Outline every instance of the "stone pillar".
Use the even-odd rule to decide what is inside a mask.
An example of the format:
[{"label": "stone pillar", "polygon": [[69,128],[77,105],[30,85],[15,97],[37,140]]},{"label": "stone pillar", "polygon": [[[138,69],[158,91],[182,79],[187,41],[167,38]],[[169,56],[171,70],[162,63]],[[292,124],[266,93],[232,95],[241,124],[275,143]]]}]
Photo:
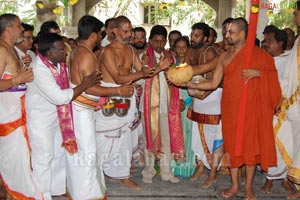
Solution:
[{"label": "stone pillar", "polygon": [[[259,11],[259,15],[257,31],[257,37],[261,42],[264,38],[264,37],[262,33],[266,25],[267,26],[269,22],[269,20],[267,14],[267,9],[260,9]],[[266,0],[260,0],[261,5],[263,3],[267,3],[270,1]]]},{"label": "stone pillar", "polygon": [[78,22],[81,17],[87,14],[86,7],[86,1],[84,0],[79,0],[78,3],[73,6],[72,17],[72,26],[78,27],[77,26]]},{"label": "stone pillar", "polygon": [[56,2],[50,2],[47,0],[42,0],[36,1],[42,3],[44,6],[41,10],[37,5],[36,8],[37,24],[35,28],[38,32],[40,30],[40,26],[41,26],[43,22],[52,20],[55,21],[57,20],[57,16],[53,13],[53,10],[56,6]]},{"label": "stone pillar", "polygon": [[204,0],[202,1],[206,3],[210,6],[215,10],[217,15],[216,17],[216,21],[215,23],[217,28],[222,28],[222,22],[227,18],[232,16],[232,9],[233,5],[232,1],[234,0]]},{"label": "stone pillar", "polygon": [[220,0],[219,3],[219,11],[217,17],[218,20],[217,27],[220,28],[222,27],[222,24],[225,19],[232,16],[232,0]]}]

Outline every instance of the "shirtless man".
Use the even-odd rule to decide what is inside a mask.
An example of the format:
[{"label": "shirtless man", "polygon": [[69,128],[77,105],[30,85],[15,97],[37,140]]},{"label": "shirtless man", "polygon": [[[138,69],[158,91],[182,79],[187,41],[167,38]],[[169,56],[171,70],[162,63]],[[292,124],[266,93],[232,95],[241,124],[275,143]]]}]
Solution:
[{"label": "shirtless man", "polygon": [[[196,180],[201,174],[205,173],[203,165],[207,168],[211,170],[207,179],[202,187],[207,188],[211,186],[213,182],[217,181],[216,175],[219,164],[223,154],[223,144],[220,119],[220,101],[223,89],[219,88],[214,91],[206,91],[203,95],[199,96],[195,95],[190,89],[189,94],[194,97],[192,107],[189,111],[188,117],[193,120],[192,143],[192,148],[198,161],[198,168],[195,174],[189,179],[192,181]],[[216,57],[217,53],[215,49],[207,43],[209,36],[209,26],[204,23],[197,23],[192,26],[191,41],[191,47],[186,55],[186,61],[190,63],[193,66],[206,63]],[[202,75],[207,78],[212,78],[212,71]]]},{"label": "shirtless man", "polygon": [[[100,182],[97,178],[97,172],[95,163],[97,159],[96,154],[96,143],[94,111],[99,102],[99,97],[102,97],[116,95],[120,93],[124,96],[131,96],[133,93],[133,86],[128,84],[118,87],[103,87],[99,85],[95,85],[89,88],[72,102],[73,106],[74,124],[75,131],[78,144],[78,153],[71,155],[67,154],[69,172],[67,176],[69,191],[73,199],[97,199],[106,198],[104,178],[101,165],[99,170]],[[82,73],[87,75],[99,70],[99,62],[95,55],[93,54],[92,49],[100,42],[103,23],[93,16],[86,15],[79,20],[78,27],[78,33],[79,37],[78,46],[73,51],[71,57],[71,81],[74,86],[80,84],[82,81]],[[109,123],[105,125],[109,126]]]},{"label": "shirtless man", "polygon": [[[246,165],[245,199],[256,199],[253,189],[253,180],[255,173],[255,167],[259,162],[262,168],[265,172],[269,166],[276,166],[276,154],[274,140],[267,140],[262,138],[274,138],[272,122],[274,111],[278,104],[281,97],[281,92],[276,69],[272,57],[265,52],[254,46],[253,57],[255,58],[259,57],[261,59],[253,59],[249,69],[244,69],[246,56],[245,48],[247,32],[247,23],[245,19],[241,18],[236,18],[229,26],[226,36],[228,43],[233,47],[221,55],[214,73],[212,81],[198,84],[189,82],[183,85],[194,89],[211,90],[217,88],[224,76],[223,92],[222,97],[222,130],[223,134],[225,155],[229,164],[232,184],[230,188],[222,191],[222,197],[227,198],[234,196],[239,190],[238,168]],[[245,113],[245,117],[247,117],[242,128],[238,132],[237,128],[239,123],[239,106],[242,100],[246,100],[242,98],[242,86],[247,82],[247,101]],[[243,134],[240,140],[234,140],[241,134]],[[234,83],[235,87],[231,87]]]},{"label": "shirtless man", "polygon": [[234,18],[228,17],[230,18],[225,19],[222,24],[222,32],[223,40],[217,43],[215,43],[215,47],[217,48],[219,54],[220,54],[225,51],[231,46],[227,44],[229,43],[228,42],[226,38],[226,32],[228,28],[229,25],[233,19]]},{"label": "shirtless man", "polygon": [[[105,165],[104,173],[111,178],[118,179],[127,186],[138,190],[141,187],[129,179],[130,171],[130,164],[132,156],[132,134],[129,125],[134,120],[135,106],[135,98],[133,95],[130,99],[130,107],[125,118],[116,116],[106,117],[100,112],[97,113],[96,127],[97,133],[97,139],[100,155],[109,154],[109,155],[105,160],[102,156],[101,161],[104,167]],[[135,81],[142,78],[150,77],[162,70],[166,69],[171,62],[167,59],[163,59],[160,65],[154,70],[142,66],[138,56],[129,44],[132,34],[132,26],[130,20],[124,16],[120,16],[114,19],[114,30],[115,40],[103,50],[100,67],[103,76],[102,85],[107,86],[115,87],[121,84]],[[124,93],[122,92],[115,98],[120,98],[124,97]],[[116,166],[116,162],[121,163],[120,165]],[[109,122],[110,127],[106,127]],[[133,72],[133,67],[136,72]]]},{"label": "shirtless man", "polygon": [[8,193],[8,199],[12,198],[17,199],[21,196],[28,198],[39,199],[43,198],[42,194],[37,189],[33,180],[30,163],[30,149],[26,139],[25,124],[26,124],[24,108],[24,95],[26,90],[26,86],[20,84],[31,82],[34,76],[31,68],[22,68],[22,63],[14,50],[15,42],[22,37],[23,27],[21,26],[21,22],[17,15],[9,14],[4,14],[0,16],[0,78],[0,114],[0,157],[1,163],[0,168],[0,172],[5,188]]}]

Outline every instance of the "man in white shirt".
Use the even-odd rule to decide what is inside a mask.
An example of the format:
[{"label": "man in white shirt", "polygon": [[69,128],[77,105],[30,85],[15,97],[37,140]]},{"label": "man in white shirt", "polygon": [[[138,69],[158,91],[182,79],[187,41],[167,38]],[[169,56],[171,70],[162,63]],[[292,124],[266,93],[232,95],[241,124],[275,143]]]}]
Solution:
[{"label": "man in white shirt", "polygon": [[273,181],[276,180],[282,179],[282,185],[287,192],[291,192],[293,189],[289,184],[287,177],[288,169],[291,164],[290,160],[293,156],[293,144],[289,141],[293,141],[292,128],[290,122],[287,118],[285,111],[286,107],[284,106],[286,103],[284,86],[288,80],[285,80],[284,75],[284,71],[290,67],[286,65],[288,58],[288,53],[284,51],[287,45],[287,36],[286,32],[275,27],[274,29],[266,30],[264,34],[264,38],[266,42],[266,50],[274,59],[282,92],[282,102],[281,107],[278,108],[273,120],[274,131],[276,144],[277,163],[277,167],[269,167],[269,168],[266,174],[266,180],[265,184],[262,188],[262,192],[266,193],[270,192],[273,185]]},{"label": "man in white shirt", "polygon": [[30,50],[32,47],[34,37],[33,35],[34,27],[28,24],[22,23],[22,27],[24,28],[23,36],[21,41],[17,41],[16,45],[14,47],[19,57],[22,61],[23,62],[23,66],[29,66],[29,65],[31,62],[36,56],[34,52]]},{"label": "man in white shirt", "polygon": [[104,26],[106,35],[104,39],[101,42],[101,46],[104,47],[108,45],[112,42],[114,41],[115,37],[113,32],[114,26],[114,21],[113,23],[114,18],[110,18],[105,21],[105,25]]},{"label": "man in white shirt", "polygon": [[[155,69],[155,76],[150,79],[146,79],[144,87],[142,108],[141,108],[145,130],[145,144],[147,145],[147,149],[145,149],[145,167],[142,172],[143,178],[143,182],[148,183],[152,183],[152,180],[156,173],[154,167],[155,159],[160,158],[161,178],[164,181],[169,181],[173,183],[179,182],[179,179],[175,177],[173,173],[170,169],[170,164],[172,157],[178,156],[179,157],[183,155],[184,148],[179,101],[179,89],[172,85],[168,85],[164,69],[160,69],[159,65],[161,65],[161,58],[167,58],[172,59],[172,54],[164,48],[167,42],[167,32],[166,28],[160,25],[154,25],[150,31],[149,42],[150,46],[147,50],[147,55],[149,59],[148,65],[150,69]],[[175,138],[179,139],[176,141],[171,140]],[[174,146],[170,144],[176,142]]]},{"label": "man in white shirt", "polygon": [[[70,102],[78,96],[89,87],[99,82],[100,78],[99,73],[92,73],[91,75],[83,77],[83,82],[73,89],[68,87],[69,80],[67,74],[66,68],[64,63],[66,58],[65,46],[63,41],[63,37],[53,33],[39,35],[39,54],[31,63],[35,76],[34,81],[28,85],[28,89],[26,95],[27,123],[32,151],[32,161],[33,175],[37,183],[40,190],[43,194],[45,200],[51,199],[51,196],[58,196],[66,193],[65,149],[61,146],[63,145],[69,153],[73,153],[77,151],[76,141],[73,130],[73,123]],[[70,140],[66,140],[66,130],[74,137],[69,137]]]}]

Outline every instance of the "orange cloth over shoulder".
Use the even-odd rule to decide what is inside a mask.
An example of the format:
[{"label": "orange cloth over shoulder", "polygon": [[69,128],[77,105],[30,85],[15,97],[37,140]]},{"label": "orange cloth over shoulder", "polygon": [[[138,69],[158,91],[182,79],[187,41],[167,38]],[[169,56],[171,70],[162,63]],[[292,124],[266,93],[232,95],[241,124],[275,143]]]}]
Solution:
[{"label": "orange cloth over shoulder", "polygon": [[245,80],[241,78],[242,76],[242,71],[245,67],[246,61],[246,52],[244,47],[233,59],[230,64],[226,67],[224,73],[223,92],[221,104],[222,108],[222,127],[225,152],[228,163],[231,168],[238,167],[244,164],[251,166],[258,164],[261,164],[261,168],[266,171],[269,166],[276,166],[277,162],[276,156],[274,135],[272,121],[276,106],[278,105],[281,97],[281,91],[273,58],[265,52],[254,46],[253,55],[253,59],[251,62],[251,68],[260,70],[260,77],[251,79],[248,83],[246,109],[246,114],[243,137],[242,146],[242,156],[235,156],[236,137],[240,99],[241,97],[242,86]]}]

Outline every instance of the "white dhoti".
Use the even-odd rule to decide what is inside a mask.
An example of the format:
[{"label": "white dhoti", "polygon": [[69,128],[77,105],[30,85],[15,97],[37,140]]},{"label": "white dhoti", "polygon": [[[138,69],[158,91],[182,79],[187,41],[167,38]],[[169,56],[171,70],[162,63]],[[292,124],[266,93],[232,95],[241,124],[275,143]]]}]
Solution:
[{"label": "white dhoti", "polygon": [[[136,105],[135,94],[130,99],[130,106],[127,115],[123,117],[120,117],[114,114],[114,115],[108,117],[103,115],[100,109],[96,114],[96,135],[97,145],[100,163],[102,165],[104,173],[108,176],[117,179],[121,179],[128,178],[130,174],[131,161],[132,157],[132,132],[130,128],[131,123],[135,117],[135,109]],[[118,87],[118,85],[110,83],[103,83],[102,81],[102,86],[107,87]]]},{"label": "white dhoti", "polygon": [[76,140],[78,148],[78,152],[71,155],[67,153],[66,155],[67,159],[67,180],[68,190],[73,200],[78,200],[99,199],[105,197],[106,190],[105,181],[101,165],[98,167],[101,169],[97,169],[97,150],[96,146],[95,125],[95,111],[92,109],[83,108],[78,106],[73,103],[73,115],[74,125]]},{"label": "white dhoti", "polygon": [[300,75],[299,67],[299,63],[300,41],[298,36],[295,42],[293,48],[291,49],[289,57],[287,61],[284,66],[283,79],[280,83],[282,88],[282,92],[287,98],[289,102],[289,106],[286,113],[289,121],[290,121],[292,128],[293,135],[294,153],[292,160],[293,161],[291,166],[289,166],[289,170],[288,175],[290,180],[297,184],[297,189],[300,189],[300,130],[300,123],[299,125],[300,117],[300,103],[299,80],[299,73]]},{"label": "white dhoti", "polygon": [[23,134],[22,128],[20,127],[8,135],[4,137],[0,137],[0,168],[1,176],[3,180],[3,184],[6,189],[11,196],[15,199],[21,199],[30,198],[39,199],[43,199],[42,195],[39,191],[33,179],[31,170],[30,169],[30,154],[28,149],[27,142]]},{"label": "white dhoti", "polygon": [[275,167],[270,167],[268,168],[268,172],[266,174],[266,178],[272,180],[277,179],[281,179],[286,178],[288,171],[288,167],[291,166],[292,162],[294,147],[293,143],[291,143],[291,141],[293,137],[292,128],[290,121],[281,119],[281,117],[274,116],[273,122],[275,137],[276,150],[277,160],[277,166]]},{"label": "white dhoti", "polygon": [[[298,190],[300,189],[300,133],[300,123],[299,125],[300,119],[300,108],[299,99],[298,102],[293,104],[291,109],[291,107],[290,107],[287,113],[288,119],[290,121],[292,129],[293,139],[293,148],[294,146],[293,152],[292,163],[289,167],[288,175],[290,180],[294,182]],[[288,143],[291,144],[291,143],[292,142]]]},{"label": "white dhoti", "polygon": [[[57,119],[51,123],[51,121],[43,122],[44,119],[32,121],[29,116],[27,126],[29,134],[30,142],[32,150],[32,159],[33,175],[38,184],[40,191],[43,192],[45,199],[51,199],[51,196],[58,196],[66,193],[66,182],[65,159],[65,150],[62,146],[62,137],[59,125]],[[34,115],[33,111],[31,114]]]},{"label": "white dhoti", "polygon": [[[292,165],[294,155],[294,145],[291,141],[293,140],[293,133],[292,126],[291,122],[287,119],[286,112],[287,107],[285,106],[286,102],[285,100],[281,106],[281,111],[278,115],[273,117],[273,122],[275,141],[276,147],[277,163],[277,167],[269,167],[266,174],[266,178],[272,180],[277,179],[281,179],[286,178],[288,172],[288,168]],[[274,59],[282,92],[284,94],[286,94],[286,86],[289,78],[285,77],[285,71],[288,71],[290,66],[288,68],[286,64],[288,58],[288,54],[286,53],[281,54],[281,55],[274,57]]]},{"label": "white dhoti", "polygon": [[[3,184],[9,194],[15,199],[25,199],[29,198],[36,199],[43,199],[42,193],[40,193],[34,180],[32,174],[30,162],[30,158],[29,145],[24,131],[25,129],[25,122],[21,123],[24,125],[9,125],[9,123],[19,120],[22,116],[21,110],[22,108],[20,97],[24,95],[24,91],[22,92],[0,92],[0,127],[1,125],[0,134],[0,172],[2,179]],[[7,126],[16,128],[15,130],[10,132],[3,132],[8,128]]]},{"label": "white dhoti", "polygon": [[[203,100],[198,99],[194,98],[193,105],[193,112],[209,115],[218,115],[221,113],[220,106],[220,102],[222,94],[222,90],[223,89],[219,88],[214,91],[207,97]],[[209,124],[203,124],[204,139],[207,145],[208,149],[211,154],[216,150],[215,147],[223,143],[222,134],[222,127],[221,122],[217,125]],[[206,168],[210,169],[211,168],[208,162],[205,150],[200,137],[199,123],[194,121],[192,123],[192,149],[197,159],[202,161]],[[219,168],[221,164],[220,162]]]},{"label": "white dhoti", "polygon": [[[203,145],[201,141],[200,136],[198,124],[197,122],[192,122],[192,149],[197,159],[197,160],[202,161],[206,168],[211,169],[207,159],[206,154],[204,150]],[[222,129],[221,120],[219,125],[213,125],[203,124],[203,129],[205,141],[209,150],[210,153],[212,153],[217,149],[214,149],[215,143],[221,140],[222,140]],[[219,167],[222,166],[220,162]]]}]

